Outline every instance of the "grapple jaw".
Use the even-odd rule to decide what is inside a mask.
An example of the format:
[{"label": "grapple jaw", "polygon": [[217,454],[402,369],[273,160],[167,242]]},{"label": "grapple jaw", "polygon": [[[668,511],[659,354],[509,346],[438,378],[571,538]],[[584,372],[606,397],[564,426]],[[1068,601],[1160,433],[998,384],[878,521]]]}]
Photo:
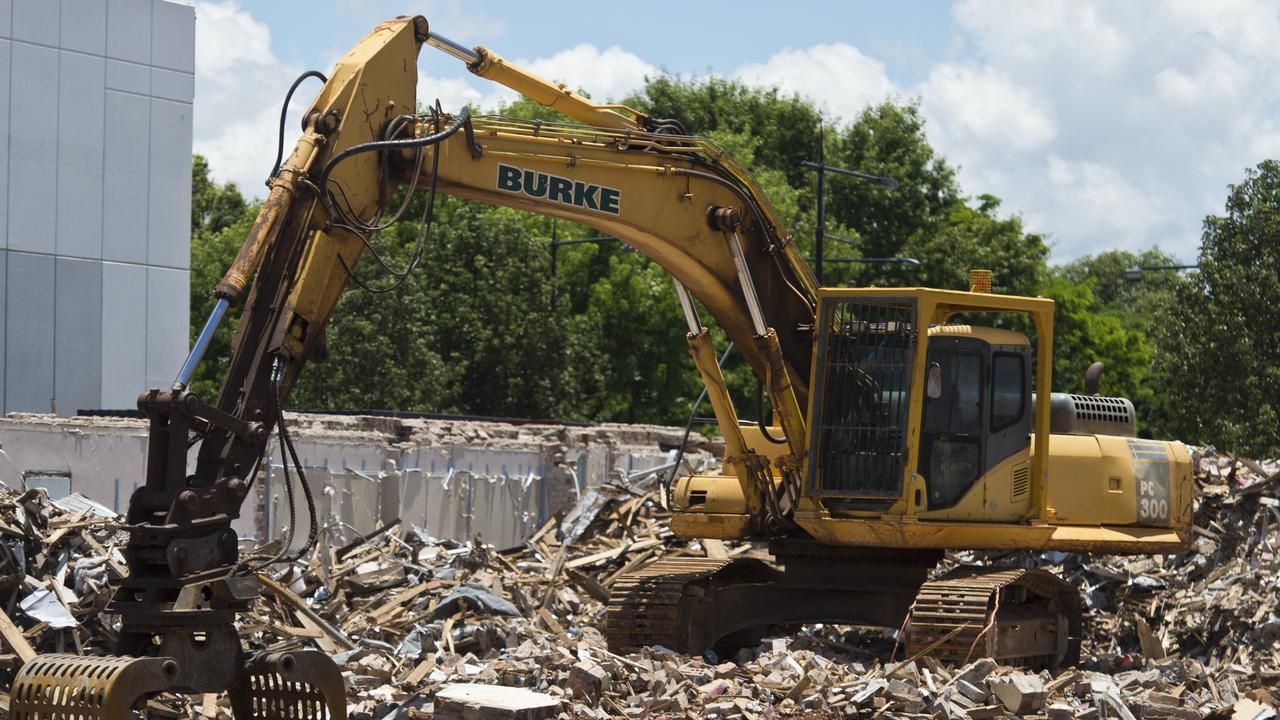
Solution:
[{"label": "grapple jaw", "polygon": [[62,654],[39,655],[24,665],[18,673],[11,691],[10,716],[11,720],[50,720],[65,718],[77,718],[85,720],[124,720],[141,699],[170,687],[178,672],[177,662],[170,658],[141,658],[114,656],[90,657]]},{"label": "grapple jaw", "polygon": [[[19,670],[11,692],[10,720],[125,720],[151,696],[172,689],[180,674],[177,661],[171,658],[110,656],[92,657],[61,654],[40,655]],[[259,653],[249,658],[237,682],[228,689],[235,720],[346,720],[346,690],[338,666],[326,655],[316,650],[278,653]]]}]

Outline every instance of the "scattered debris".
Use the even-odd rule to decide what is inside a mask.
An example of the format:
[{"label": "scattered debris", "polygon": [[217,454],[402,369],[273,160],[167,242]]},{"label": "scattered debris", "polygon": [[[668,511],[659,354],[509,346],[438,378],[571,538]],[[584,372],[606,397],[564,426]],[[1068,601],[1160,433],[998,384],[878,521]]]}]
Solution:
[{"label": "scattered debris", "polygon": [[[1195,548],[1184,556],[1130,557],[1038,553],[952,553],[946,563],[995,563],[1049,567],[1080,587],[1088,610],[1084,662],[1055,674],[1005,667],[983,658],[956,669],[924,656],[906,663],[894,653],[896,630],[814,625],[778,634],[732,657],[688,657],[655,646],[624,657],[609,652],[602,633],[608,589],[619,576],[659,557],[767,557],[760,546],[680,540],[670,532],[656,473],[635,484],[594,487],[566,517],[543,525],[521,548],[501,552],[483,544],[435,540],[415,528],[394,522],[362,537],[327,538],[307,560],[263,574],[263,598],[240,620],[242,639],[252,649],[320,648],[343,666],[352,719],[394,718],[695,717],[747,720],[781,717],[1090,718],[1275,718],[1280,672],[1280,462],[1248,462],[1208,450],[1199,461]],[[39,651],[104,653],[114,639],[113,618],[102,615],[108,581],[124,571],[118,520],[103,508],[80,502],[51,504],[41,490],[0,493],[0,611],[0,677],[11,683],[13,669]],[[229,718],[226,698],[158,699],[167,708],[188,707],[192,717]]]}]

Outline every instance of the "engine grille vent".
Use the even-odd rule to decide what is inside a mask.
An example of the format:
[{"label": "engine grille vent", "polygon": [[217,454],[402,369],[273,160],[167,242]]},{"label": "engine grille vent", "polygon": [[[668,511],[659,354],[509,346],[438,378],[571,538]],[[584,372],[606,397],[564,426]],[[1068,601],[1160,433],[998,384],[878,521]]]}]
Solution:
[{"label": "engine grille vent", "polygon": [[1015,502],[1026,497],[1029,493],[1029,468],[1026,462],[1015,467],[1012,473],[1011,496],[1011,500]]},{"label": "engine grille vent", "polygon": [[1082,420],[1124,423],[1129,423],[1134,420],[1130,415],[1130,405],[1121,398],[1113,397],[1076,395],[1071,396],[1074,402],[1077,416]]}]

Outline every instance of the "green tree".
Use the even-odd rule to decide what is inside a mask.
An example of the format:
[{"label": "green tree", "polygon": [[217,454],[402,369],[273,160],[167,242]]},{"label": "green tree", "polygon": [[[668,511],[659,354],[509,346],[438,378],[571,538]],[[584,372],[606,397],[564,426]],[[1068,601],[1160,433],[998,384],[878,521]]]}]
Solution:
[{"label": "green tree", "polygon": [[1060,267],[1057,271],[1065,278],[1077,283],[1092,282],[1095,298],[1105,308],[1122,313],[1127,325],[1147,332],[1160,311],[1171,302],[1176,289],[1183,281],[1182,276],[1174,270],[1155,270],[1144,272],[1138,279],[1130,279],[1125,272],[1134,268],[1175,266],[1181,264],[1175,257],[1156,247],[1137,253],[1122,251],[1108,251],[1080,258]]},{"label": "green tree", "polygon": [[916,104],[886,102],[867,108],[852,122],[828,140],[827,163],[896,179],[900,186],[892,191],[866,181],[830,178],[826,210],[829,219],[854,229],[860,241],[858,252],[865,257],[890,257],[899,255],[909,243],[939,233],[964,200],[956,181],[954,169],[932,148],[926,137],[924,121]]},{"label": "green tree", "polygon": [[1155,325],[1156,347],[1153,387],[1159,388],[1159,423],[1177,437],[1249,455],[1273,457],[1280,453],[1280,314],[1275,309],[1280,306],[1280,230],[1280,162],[1270,159],[1249,170],[1243,182],[1230,187],[1224,214],[1206,217],[1198,270],[1176,288],[1173,299]]},{"label": "green tree", "polygon": [[1107,368],[1100,379],[1100,394],[1128,397],[1138,406],[1146,407],[1150,400],[1150,391],[1145,381],[1152,351],[1142,330],[1127,326],[1121,313],[1104,306],[1093,293],[1094,281],[1075,282],[1060,272],[1054,272],[1042,286],[1041,295],[1055,299],[1053,390],[1061,392],[1082,393],[1085,370],[1095,361],[1102,361]]},{"label": "green tree", "polygon": [[1026,232],[1019,217],[1000,218],[997,213],[1000,201],[992,195],[982,195],[975,206],[956,201],[934,231],[918,231],[895,252],[920,260],[921,266],[904,268],[899,274],[913,274],[912,283],[944,289],[969,289],[969,269],[979,268],[992,270],[994,291],[1006,294],[1037,295],[1045,279],[1048,247],[1040,235]]}]

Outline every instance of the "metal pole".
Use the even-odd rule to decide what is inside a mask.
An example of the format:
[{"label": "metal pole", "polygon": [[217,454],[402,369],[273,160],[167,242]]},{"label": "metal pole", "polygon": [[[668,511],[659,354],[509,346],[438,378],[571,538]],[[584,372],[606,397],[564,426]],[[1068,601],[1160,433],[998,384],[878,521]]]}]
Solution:
[{"label": "metal pole", "polygon": [[688,291],[678,279],[672,277],[673,282],[676,290],[689,332],[693,335],[700,335],[702,331],[702,327],[694,305]]},{"label": "metal pole", "polygon": [[458,43],[431,31],[426,43],[468,64],[476,63],[480,57],[472,50]]},{"label": "metal pole", "polygon": [[174,387],[178,389],[186,389],[194,372],[207,350],[215,331],[220,324],[229,306],[229,301],[225,298],[219,298],[195,343],[188,357],[175,380]]},{"label": "metal pole", "polygon": [[817,185],[817,224],[815,246],[815,277],[821,287],[823,280],[823,252],[825,228],[825,215],[824,182],[826,166],[824,152],[824,129],[820,123],[819,161]]},{"label": "metal pole", "polygon": [[552,225],[551,254],[550,262],[551,290],[551,308],[554,310],[556,306],[558,287],[556,281],[557,259],[558,247],[556,218],[552,217],[551,221]]},{"label": "metal pole", "polygon": [[744,255],[737,232],[732,230],[724,233],[729,245],[732,257],[742,290],[752,321],[756,336],[762,337],[766,334],[768,327]]}]

